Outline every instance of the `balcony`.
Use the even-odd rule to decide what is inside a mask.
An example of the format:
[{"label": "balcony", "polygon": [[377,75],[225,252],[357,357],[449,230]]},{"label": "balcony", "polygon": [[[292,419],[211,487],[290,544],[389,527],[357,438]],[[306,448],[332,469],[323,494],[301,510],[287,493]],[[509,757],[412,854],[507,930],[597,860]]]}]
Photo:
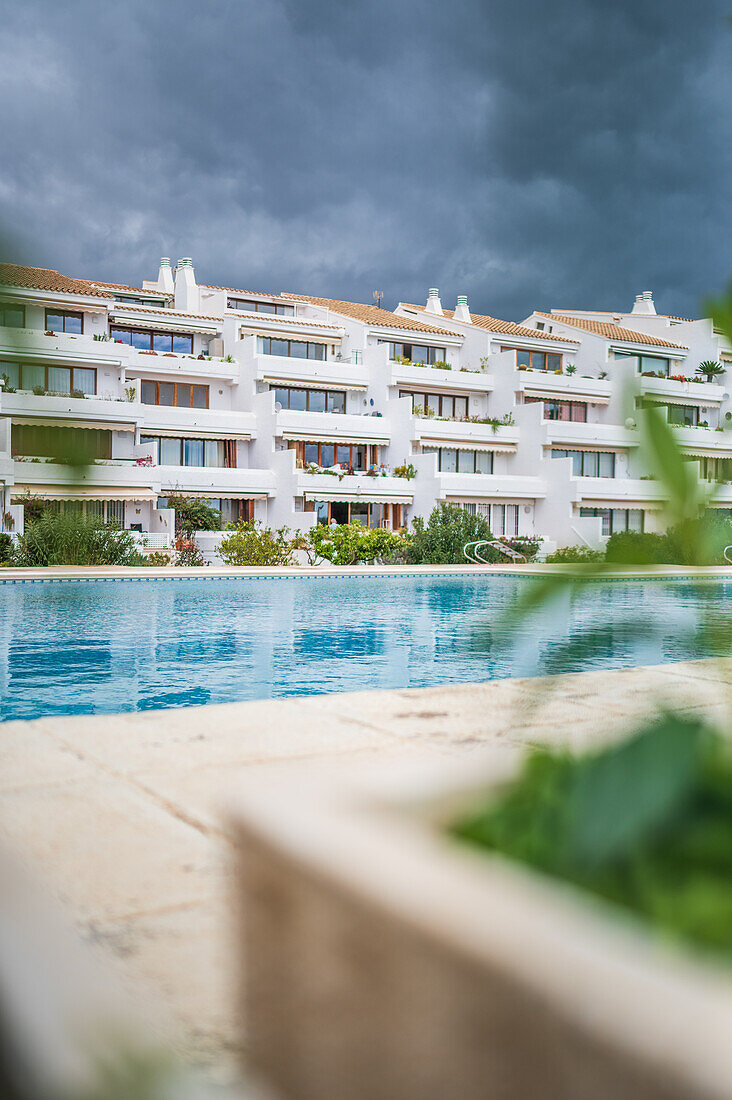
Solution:
[{"label": "balcony", "polygon": [[389,361],[389,384],[393,386],[404,385],[428,392],[432,390],[439,392],[447,390],[487,393],[494,388],[494,379],[492,374],[480,371],[476,372],[459,370],[453,365],[450,370],[412,364],[405,364]]},{"label": "balcony", "polygon": [[591,404],[608,404],[611,396],[611,383],[608,379],[586,378],[580,376],[530,370],[518,370],[517,391],[527,396],[533,396],[569,400],[586,399]]},{"label": "balcony", "polygon": [[56,364],[67,365],[119,367],[123,364],[125,347],[111,341],[95,340],[92,334],[69,334],[61,333],[50,335],[39,329],[17,329],[0,327],[0,352],[4,356],[29,362],[38,361],[52,361]]},{"label": "balcony", "polygon": [[716,407],[720,405],[724,397],[725,391],[724,387],[714,382],[710,383],[702,380],[698,382],[683,382],[665,377],[661,378],[639,375],[640,392],[645,396],[662,398],[667,397],[674,398],[677,403],[684,403],[706,406],[712,405]]},{"label": "balcony", "polygon": [[623,425],[566,421],[542,420],[545,445],[566,447],[601,446],[610,449],[627,449],[639,446],[639,435],[637,430],[627,428]]},{"label": "balcony", "polygon": [[82,427],[134,432],[139,418],[139,406],[125,400],[94,396],[82,398],[58,395],[38,395],[25,391],[13,393],[3,393],[0,397],[0,411],[17,423],[35,423],[51,426]]},{"label": "balcony", "polygon": [[661,507],[667,498],[659,482],[651,479],[578,477],[572,479],[575,490],[575,501],[586,507],[625,507],[634,508],[651,506],[657,508]]},{"label": "balcony", "polygon": [[546,484],[541,478],[528,476],[496,474],[439,473],[437,477],[439,482],[438,498],[445,500],[468,498],[485,498],[515,501],[531,501],[544,498],[547,494]]},{"label": "balcony", "polygon": [[391,431],[390,421],[384,418],[366,415],[310,412],[283,409],[276,414],[276,435],[285,439],[312,441],[322,441],[366,443],[384,445],[389,443]]},{"label": "balcony", "polygon": [[516,451],[519,437],[519,427],[515,425],[502,425],[496,428],[488,422],[484,424],[458,420],[443,420],[435,418],[414,417],[415,429],[415,440],[427,446],[443,446],[448,447],[455,444],[466,445],[472,443],[483,445],[491,444],[494,450]]},{"label": "balcony", "polygon": [[212,379],[230,382],[239,382],[240,370],[238,361],[234,360],[228,362],[225,358],[217,357],[200,358],[194,355],[166,352],[143,351],[124,344],[106,344],[121,350],[122,360],[128,378],[148,376],[158,377],[162,375],[204,380]]},{"label": "balcony", "polygon": [[205,497],[264,498],[275,495],[276,487],[275,473],[270,470],[251,468],[203,467],[187,466],[164,466],[152,468],[160,483],[163,496],[168,492],[177,491]]},{"label": "balcony", "polygon": [[309,500],[364,501],[409,504],[413,501],[413,481],[388,475],[370,476],[364,473],[339,476],[319,473],[313,474],[297,471],[297,495],[303,495]]},{"label": "balcony", "polygon": [[159,494],[159,474],[156,468],[137,465],[133,460],[109,460],[79,469],[53,462],[15,459],[13,464],[15,481],[14,495],[20,495],[26,491],[52,499],[70,499],[74,498],[152,500]]},{"label": "balcony", "polygon": [[361,364],[357,364],[344,360],[317,360],[269,355],[255,355],[255,379],[275,385],[291,385],[306,384],[311,387],[316,384],[323,387],[332,386],[351,389],[367,390],[369,381],[369,371]]},{"label": "balcony", "polygon": [[136,403],[130,407],[135,409],[142,434],[193,435],[197,438],[238,439],[253,439],[256,434],[256,418],[253,412],[225,409],[203,409],[178,406],[150,405]]}]

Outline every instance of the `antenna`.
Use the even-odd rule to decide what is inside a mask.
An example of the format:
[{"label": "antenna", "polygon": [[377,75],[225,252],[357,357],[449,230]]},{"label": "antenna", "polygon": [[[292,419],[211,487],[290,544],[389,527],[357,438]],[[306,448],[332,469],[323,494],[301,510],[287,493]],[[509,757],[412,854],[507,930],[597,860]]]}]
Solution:
[{"label": "antenna", "polygon": [[381,308],[381,301],[383,298],[383,292],[379,290],[374,290],[373,297],[375,301],[378,308]]}]

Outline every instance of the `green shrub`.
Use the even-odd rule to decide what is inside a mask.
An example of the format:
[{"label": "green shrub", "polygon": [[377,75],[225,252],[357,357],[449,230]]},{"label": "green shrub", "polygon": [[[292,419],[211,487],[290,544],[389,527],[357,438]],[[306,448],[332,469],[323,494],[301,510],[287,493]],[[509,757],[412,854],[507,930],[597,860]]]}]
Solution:
[{"label": "green shrub", "polygon": [[[471,541],[492,538],[489,523],[484,517],[471,514],[461,507],[442,502],[434,507],[427,522],[420,516],[413,520],[414,533],[407,548],[408,561],[415,564],[465,564],[464,546]],[[505,557],[489,547],[483,547],[480,554],[492,562],[505,561]]]},{"label": "green shrub", "polygon": [[15,564],[25,566],[72,565],[82,566],[107,565],[128,565],[137,564],[140,558],[131,532],[122,529],[114,522],[105,523],[101,518],[81,515],[73,512],[58,513],[47,511],[27,526],[24,534],[20,536],[15,554]]},{"label": "green shrub", "polygon": [[571,545],[559,548],[551,554],[547,555],[546,560],[547,563],[565,563],[569,564],[604,561],[605,557],[604,551],[596,550],[586,546]]},{"label": "green shrub", "polygon": [[10,535],[4,532],[0,532],[0,565],[6,565],[12,563],[14,556],[14,552],[13,541]]},{"label": "green shrub", "polygon": [[260,521],[242,521],[222,540],[218,553],[222,560],[227,564],[237,566],[274,566],[291,564],[294,550],[303,543],[303,538],[290,536],[289,528],[284,527],[274,531],[263,526]]},{"label": "green shrub", "polygon": [[153,551],[144,556],[143,565],[151,567],[161,567],[171,565],[171,554],[165,551]]},{"label": "green shrub", "polygon": [[675,563],[676,560],[668,539],[667,535],[645,532],[622,531],[614,534],[609,538],[606,548],[606,559],[609,563],[638,565],[645,564],[664,564]]},{"label": "green shrub", "polygon": [[176,531],[190,538],[195,531],[215,531],[221,529],[221,516],[219,511],[207,503],[204,499],[177,494],[169,494],[168,499],[168,507],[173,508],[175,513],[175,525]]},{"label": "green shrub", "polygon": [[710,510],[697,519],[690,519],[673,526],[664,534],[645,532],[619,532],[611,536],[606,547],[607,562],[627,564],[672,564],[690,566],[727,565],[723,552],[726,546],[732,545],[732,522],[727,517]]},{"label": "green shrub", "polygon": [[695,565],[700,566],[728,564],[723,552],[726,546],[732,545],[732,520],[710,509],[698,519],[685,521],[669,529],[667,535],[670,556],[667,560],[683,565]]},{"label": "green shrub", "polygon": [[323,558],[337,565],[348,565],[378,561],[393,560],[404,555],[410,542],[408,537],[386,529],[369,529],[357,523],[329,526],[317,525],[310,530],[308,539],[309,547],[316,557]]}]

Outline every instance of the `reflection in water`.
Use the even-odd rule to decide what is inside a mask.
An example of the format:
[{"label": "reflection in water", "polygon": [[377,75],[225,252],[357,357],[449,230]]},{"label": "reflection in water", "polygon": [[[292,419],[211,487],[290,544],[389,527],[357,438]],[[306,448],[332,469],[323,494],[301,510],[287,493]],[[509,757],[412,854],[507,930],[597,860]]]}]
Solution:
[{"label": "reflection in water", "polygon": [[[371,688],[394,688],[671,661],[706,655],[693,633],[700,605],[725,629],[722,645],[732,637],[725,610],[731,582],[716,581],[698,587],[686,581],[634,581],[592,582],[577,594],[566,593],[553,607],[545,607],[510,637],[501,622],[527,577],[471,576],[202,581],[121,581],[0,585],[0,713],[3,718],[27,718],[47,714],[109,712]],[[641,636],[630,626],[640,619],[645,627]]]}]

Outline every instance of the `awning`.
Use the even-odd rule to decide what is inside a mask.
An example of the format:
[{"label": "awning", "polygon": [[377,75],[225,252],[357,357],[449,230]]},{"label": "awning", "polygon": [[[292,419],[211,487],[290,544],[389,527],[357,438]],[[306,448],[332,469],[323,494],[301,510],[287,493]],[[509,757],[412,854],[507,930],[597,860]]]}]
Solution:
[{"label": "awning", "polygon": [[527,397],[544,400],[554,400],[575,401],[599,405],[608,405],[611,397],[603,395],[592,395],[580,392],[561,390],[552,390],[532,389],[528,388],[523,390],[524,397]]},{"label": "awning", "polygon": [[374,492],[359,492],[355,490],[341,489],[335,489],[331,491],[315,491],[305,492],[304,496],[307,501],[353,502],[392,504],[409,504],[413,502],[413,494],[406,491],[403,495]]},{"label": "awning", "polygon": [[682,450],[685,457],[694,458],[716,458],[726,460],[732,459],[732,443],[725,448],[715,448],[691,447],[683,446]]},{"label": "awning", "polygon": [[655,391],[645,393],[638,397],[642,404],[662,407],[668,405],[679,405],[683,406],[692,404],[700,407],[719,404],[723,399],[722,387],[717,387],[720,391],[719,396],[709,397],[708,395],[688,394],[668,396],[659,394]]},{"label": "awning", "polygon": [[554,442],[550,445],[549,449],[553,451],[559,450],[572,452],[583,451],[620,454],[628,450],[627,446],[615,444],[591,443],[586,443],[583,441],[564,444]]},{"label": "awning", "polygon": [[626,509],[635,509],[659,511],[666,507],[666,503],[658,500],[649,501],[643,497],[631,498],[626,498],[622,500],[617,500],[589,497],[582,497],[581,501],[575,504],[575,508],[595,508],[621,510]]},{"label": "awning", "polygon": [[10,423],[20,426],[32,426],[70,428],[78,428],[92,430],[105,430],[125,432],[133,432],[137,429],[135,423],[125,422],[94,420],[84,420],[56,417],[44,417],[37,414],[27,416],[19,415],[12,415]]},{"label": "awning", "polygon": [[319,431],[292,430],[282,432],[280,437],[287,441],[302,442],[325,442],[338,444],[389,445],[389,437],[385,436],[365,438],[351,435],[347,436],[343,435],[334,436],[333,431],[329,432],[325,430]]},{"label": "awning", "polygon": [[138,329],[149,331],[201,334],[211,335],[220,332],[223,325],[219,323],[207,324],[203,322],[196,324],[186,321],[177,321],[172,318],[160,319],[156,314],[144,319],[131,319],[125,314],[112,310],[110,314],[112,324],[116,327],[127,329]]},{"label": "awning", "polygon": [[236,432],[196,427],[190,429],[182,427],[177,428],[169,427],[141,427],[141,436],[170,437],[192,439],[239,440],[249,441],[252,437],[250,432]]},{"label": "awning", "polygon": [[441,439],[436,439],[421,437],[420,442],[422,446],[437,447],[453,450],[463,450],[514,453],[517,449],[517,444],[505,441],[487,442],[472,442],[463,440]]},{"label": "awning", "polygon": [[253,500],[268,500],[268,493],[254,493],[243,490],[233,491],[220,491],[214,488],[207,490],[197,489],[191,490],[178,487],[164,488],[155,497],[165,497],[180,494],[187,497],[193,497],[203,499],[230,499]]},{"label": "awning", "polygon": [[[264,327],[260,329],[255,329],[249,320],[240,331],[241,336],[249,335],[294,341],[301,343],[314,343],[326,345],[341,345],[341,335],[326,336],[322,334],[317,335],[302,331],[292,331],[285,329]],[[311,362],[321,362],[321,360],[311,360]]]},{"label": "awning", "polygon": [[265,372],[260,379],[272,386],[282,387],[286,386],[301,389],[322,389],[326,388],[330,391],[336,391],[359,390],[364,391],[368,388],[366,384],[358,382],[349,383],[340,379],[336,382],[320,379],[314,379],[310,378],[306,380],[294,375],[276,375],[270,372]]},{"label": "awning", "polygon": [[28,494],[46,499],[59,500],[116,500],[141,501],[156,500],[159,494],[148,488],[118,487],[114,486],[104,487],[85,487],[52,485],[27,485],[17,483],[13,488],[13,496],[15,504],[21,502],[18,498]]}]

